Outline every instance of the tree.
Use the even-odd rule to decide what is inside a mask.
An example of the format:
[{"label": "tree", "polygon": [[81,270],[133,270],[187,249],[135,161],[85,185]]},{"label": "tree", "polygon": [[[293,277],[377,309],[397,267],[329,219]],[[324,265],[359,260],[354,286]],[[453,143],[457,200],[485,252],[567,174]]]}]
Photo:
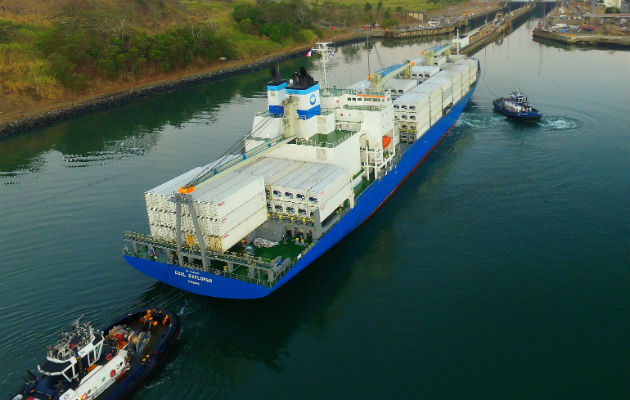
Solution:
[{"label": "tree", "polygon": [[366,2],[364,6],[364,11],[368,12],[369,11],[372,9],[372,5],[370,3]]}]

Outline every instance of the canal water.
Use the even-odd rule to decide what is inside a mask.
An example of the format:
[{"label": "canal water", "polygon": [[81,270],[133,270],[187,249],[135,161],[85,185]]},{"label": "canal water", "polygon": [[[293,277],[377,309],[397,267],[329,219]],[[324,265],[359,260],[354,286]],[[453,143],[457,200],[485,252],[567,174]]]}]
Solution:
[{"label": "canal water", "polygon": [[[250,129],[253,113],[266,107],[266,70],[164,95],[0,141],[0,394],[18,387],[27,368],[34,368],[59,331],[81,315],[100,327],[115,316],[139,307],[167,306],[179,312],[184,327],[175,351],[160,374],[136,395],[136,399],[435,398],[629,398],[630,122],[630,58],[626,51],[570,50],[538,44],[531,40],[532,19],[505,38],[477,53],[484,71],[470,105],[453,130],[388,202],[366,223],[274,295],[258,301],[227,301],[195,296],[156,282],[130,268],[121,257],[123,231],[148,232],[143,192],[172,177],[218,157]],[[519,86],[546,115],[539,124],[520,125],[491,112],[491,100]],[[340,87],[368,76],[366,45],[356,44],[340,47],[333,59],[328,80]],[[418,54],[432,43],[376,43],[370,47],[370,71]],[[285,77],[305,64],[317,79],[321,75],[316,60],[303,58],[279,65]]]}]

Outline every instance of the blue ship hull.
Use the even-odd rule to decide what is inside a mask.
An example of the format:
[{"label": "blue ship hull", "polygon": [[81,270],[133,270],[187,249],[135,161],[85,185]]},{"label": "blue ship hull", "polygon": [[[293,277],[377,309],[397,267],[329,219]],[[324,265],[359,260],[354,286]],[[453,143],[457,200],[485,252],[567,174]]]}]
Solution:
[{"label": "blue ship hull", "polygon": [[212,297],[236,299],[252,299],[264,297],[281,287],[364,222],[384,203],[445,136],[455,123],[470,99],[476,87],[475,83],[469,92],[456,103],[448,114],[444,116],[403,154],[398,164],[383,178],[372,183],[358,198],[354,207],[323,236],[316,243],[286,274],[271,287],[266,287],[243,281],[183,267],[134,257],[125,254],[125,260],[132,266],[141,272],[155,279],[188,292]]}]

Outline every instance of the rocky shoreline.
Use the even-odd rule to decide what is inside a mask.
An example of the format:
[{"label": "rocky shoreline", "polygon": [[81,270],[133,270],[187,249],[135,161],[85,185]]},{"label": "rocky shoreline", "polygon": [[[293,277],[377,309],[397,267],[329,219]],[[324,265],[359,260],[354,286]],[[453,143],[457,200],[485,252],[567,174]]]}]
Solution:
[{"label": "rocky shoreline", "polygon": [[[230,77],[262,69],[274,63],[303,56],[310,46],[301,49],[271,57],[264,58],[258,61],[230,68],[221,69],[208,73],[198,74],[145,86],[122,92],[118,92],[39,114],[7,122],[0,125],[0,138],[12,136],[31,129],[44,127],[67,120],[74,117],[107,109],[150,97],[159,94],[167,93],[196,85],[200,83],[220,80]],[[338,46],[365,40],[364,36],[358,36],[334,42]]]}]

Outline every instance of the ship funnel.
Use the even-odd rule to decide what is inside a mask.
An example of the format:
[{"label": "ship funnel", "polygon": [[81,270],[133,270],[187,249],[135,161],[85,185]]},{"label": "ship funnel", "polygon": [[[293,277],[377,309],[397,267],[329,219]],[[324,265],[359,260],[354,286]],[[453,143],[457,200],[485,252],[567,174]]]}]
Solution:
[{"label": "ship funnel", "polygon": [[287,90],[287,94],[291,97],[296,99],[297,103],[297,109],[298,119],[307,120],[317,115],[321,114],[319,87],[319,83],[307,72],[306,68],[301,67],[298,72],[294,72],[292,81]]},{"label": "ship funnel", "polygon": [[287,82],[280,77],[278,70],[273,64],[269,69],[272,79],[267,85],[268,105],[269,113],[274,116],[282,116],[284,113],[283,103],[287,96],[286,90]]}]

